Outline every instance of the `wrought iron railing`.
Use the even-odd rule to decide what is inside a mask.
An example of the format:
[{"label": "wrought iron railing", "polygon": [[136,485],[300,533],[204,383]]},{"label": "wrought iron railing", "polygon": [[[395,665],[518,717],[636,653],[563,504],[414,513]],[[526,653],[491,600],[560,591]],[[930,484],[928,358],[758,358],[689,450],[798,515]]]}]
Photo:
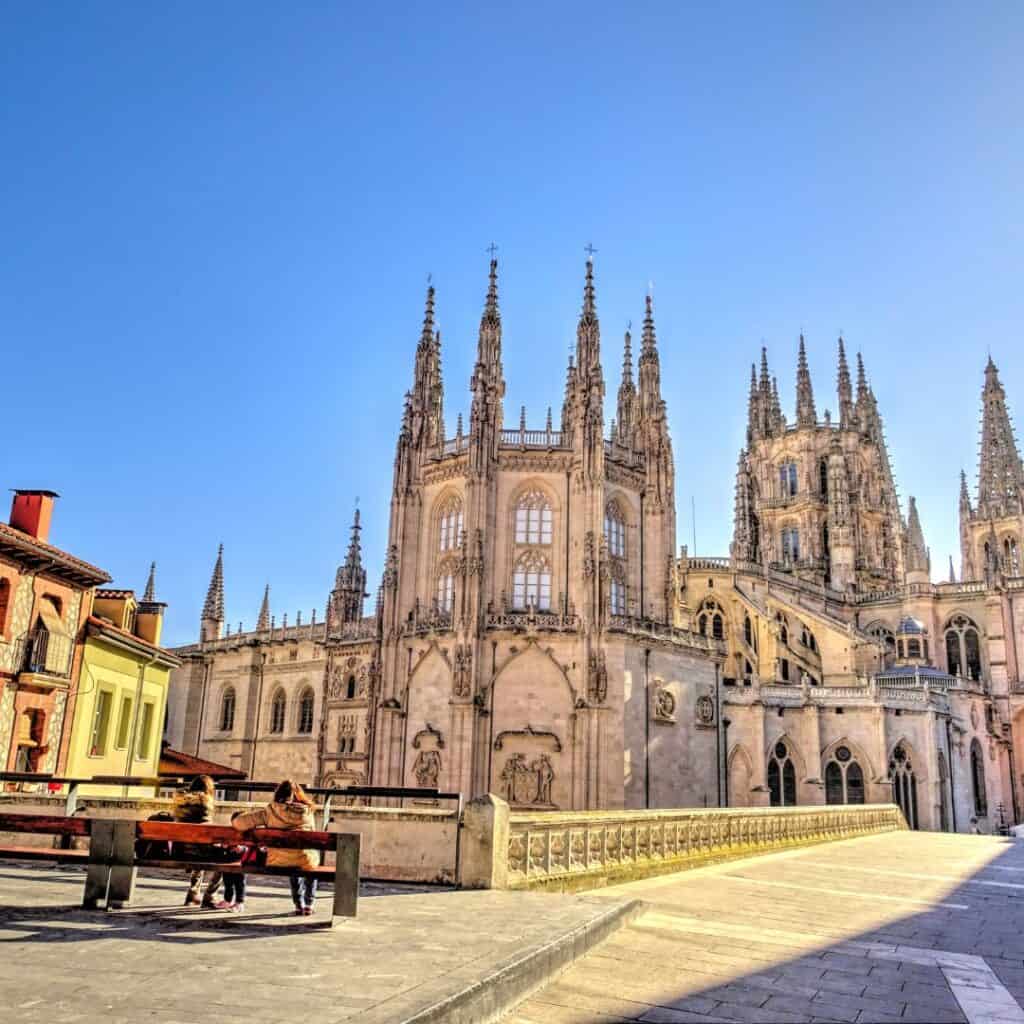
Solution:
[{"label": "wrought iron railing", "polygon": [[38,629],[23,636],[16,642],[15,665],[22,672],[66,678],[70,676],[74,642],[72,637],[50,632],[44,629]]}]

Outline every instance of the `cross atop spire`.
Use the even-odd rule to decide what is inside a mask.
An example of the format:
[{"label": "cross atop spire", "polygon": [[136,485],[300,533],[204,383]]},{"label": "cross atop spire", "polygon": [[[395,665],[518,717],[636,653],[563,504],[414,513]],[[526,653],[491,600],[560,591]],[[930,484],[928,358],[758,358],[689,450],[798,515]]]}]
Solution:
[{"label": "cross atop spire", "polygon": [[155,580],[156,564],[154,560],[151,564],[142,600],[145,603],[152,603],[156,601],[155,592]]}]

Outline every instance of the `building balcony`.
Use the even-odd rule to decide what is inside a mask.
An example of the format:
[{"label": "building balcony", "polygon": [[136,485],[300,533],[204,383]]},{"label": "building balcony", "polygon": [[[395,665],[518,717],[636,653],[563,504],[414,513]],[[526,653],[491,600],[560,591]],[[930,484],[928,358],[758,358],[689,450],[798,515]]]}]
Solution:
[{"label": "building balcony", "polygon": [[15,643],[14,665],[20,674],[66,680],[70,678],[74,648],[74,641],[72,637],[50,632],[44,629],[38,629],[18,639]]},{"label": "building balcony", "polygon": [[489,612],[486,616],[485,624],[487,629],[503,629],[519,631],[532,631],[577,632],[579,627],[579,616],[575,614],[564,614],[530,608],[526,610],[510,610],[499,612]]}]

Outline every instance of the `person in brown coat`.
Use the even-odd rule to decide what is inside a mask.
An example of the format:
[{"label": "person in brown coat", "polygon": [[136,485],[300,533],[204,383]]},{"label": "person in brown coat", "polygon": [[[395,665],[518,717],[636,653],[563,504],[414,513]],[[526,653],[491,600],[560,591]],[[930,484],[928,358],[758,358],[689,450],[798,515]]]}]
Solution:
[{"label": "person in brown coat", "polygon": [[[232,825],[240,831],[262,828],[314,831],[313,803],[299,784],[291,780],[283,780],[275,791],[272,802],[265,807],[233,818]],[[319,854],[315,849],[271,849],[267,853],[267,866],[311,870],[319,866]],[[305,916],[312,914],[317,885],[316,877],[294,875],[289,878],[296,915]]]},{"label": "person in brown coat", "polygon": [[[200,775],[195,778],[186,790],[175,793],[172,805],[172,815],[176,822],[192,824],[209,824],[212,820],[214,808],[214,782],[209,775]],[[213,872],[200,901],[200,895],[204,878],[203,870],[189,871],[189,886],[184,906],[199,905],[211,910],[215,906],[213,898],[221,881],[221,874]],[[191,847],[187,845],[176,847],[184,856],[202,856],[203,847]]]}]

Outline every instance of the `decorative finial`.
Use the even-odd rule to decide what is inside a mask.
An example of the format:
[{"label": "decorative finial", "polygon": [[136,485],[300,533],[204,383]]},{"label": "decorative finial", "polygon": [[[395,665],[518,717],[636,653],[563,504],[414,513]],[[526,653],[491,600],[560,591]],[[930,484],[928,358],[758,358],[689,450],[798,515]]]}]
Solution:
[{"label": "decorative finial", "polygon": [[587,253],[588,259],[588,263],[593,263],[593,256],[598,251],[589,241],[588,244],[584,247],[584,251]]},{"label": "decorative finial", "polygon": [[492,241],[489,245],[486,250],[490,255],[492,262],[496,257],[496,252],[498,251],[499,247]]},{"label": "decorative finial", "polygon": [[154,560],[151,564],[148,577],[143,596],[143,602],[156,602],[155,591],[155,578],[156,564]]}]

